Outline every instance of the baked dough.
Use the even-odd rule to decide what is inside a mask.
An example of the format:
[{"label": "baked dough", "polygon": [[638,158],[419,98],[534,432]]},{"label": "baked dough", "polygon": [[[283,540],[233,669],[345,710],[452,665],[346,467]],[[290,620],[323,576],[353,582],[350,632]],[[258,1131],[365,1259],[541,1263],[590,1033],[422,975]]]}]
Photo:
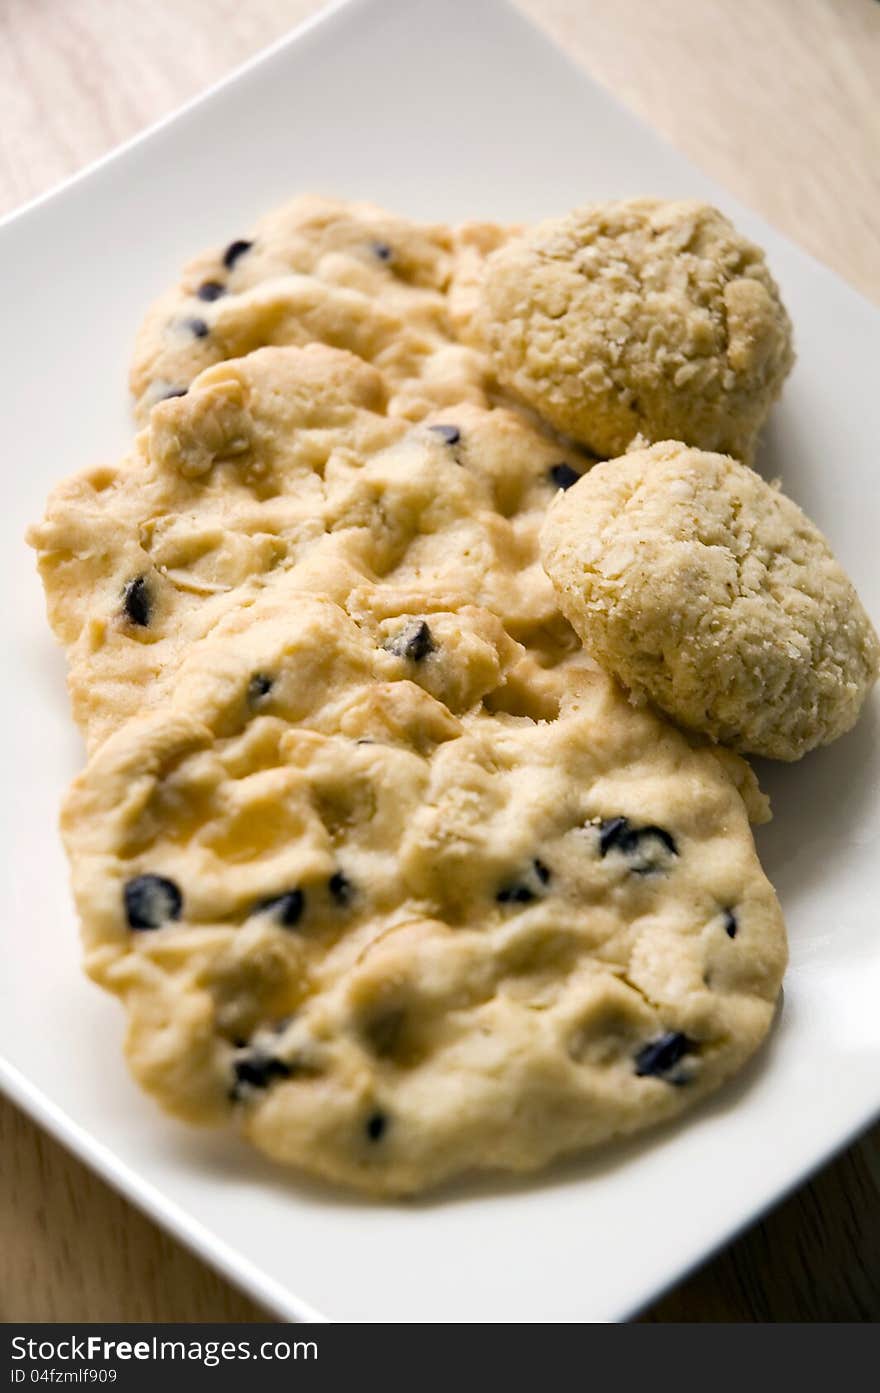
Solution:
[{"label": "baked dough", "polygon": [[295,567],[251,606],[234,611],[188,656],[166,701],[121,727],[98,748],[65,802],[63,825],[91,976],[124,999],[129,1014],[128,1057],[138,1080],[167,1108],[188,1120],[215,1123],[234,1116],[252,1143],[278,1160],[378,1194],[416,1191],[473,1168],[529,1170],[557,1156],[670,1118],[704,1096],[750,1056],[770,1026],[786,955],[780,907],[757,861],[742,799],[721,763],[646,710],[634,711],[613,683],[577,653],[545,671],[481,608],[411,610],[406,595],[367,585],[343,607],[298,589]]},{"label": "baked dough", "polygon": [[187,395],[157,404],[131,455],[118,466],[93,469],[60,484],[49,500],[46,519],[28,534],[38,552],[50,622],[68,652],[73,709],[90,747],[161,694],[193,643],[292,565],[311,555],[313,588],[343,598],[350,586],[371,578],[424,595],[455,609],[472,602],[492,609],[517,638],[550,663],[578,642],[561,615],[538,554],[539,525],[553,495],[583,467],[574,455],[506,408],[487,408],[468,402],[431,414],[417,425],[388,413],[389,388],[383,374],[347,352],[312,344],[305,348],[266,348],[202,372]]},{"label": "baked dough", "polygon": [[[483,356],[454,338],[445,297],[458,257],[450,230],[439,225],[420,225],[371,205],[304,195],[267,214],[243,235],[194,259],[185,269],[180,282],[150,309],[137,337],[130,379],[137,419],[144,424],[155,402],[184,394],[200,371],[223,360],[240,357],[262,347],[320,343],[350,351],[382,369],[389,384],[391,411],[415,421],[432,409],[469,400],[486,405],[487,368]],[[462,248],[465,275],[474,255],[468,238]]]},{"label": "baked dough", "polygon": [[852,585],[821,533],[792,501],[749,468],[728,457],[666,441],[599,465],[555,502],[548,514],[542,534],[543,559],[564,611],[590,653],[640,699],[648,698],[674,720],[741,752],[790,761],[850,730],[878,673],[878,639]]},{"label": "baked dough", "polygon": [[740,235],[716,209],[695,201],[670,202],[646,198],[587,206],[561,219],[546,222],[490,254],[485,265],[480,326],[498,380],[555,426],[603,458],[621,455],[638,434],[650,441],[676,438],[708,450],[722,450],[748,461],[758,432],[792,364],[791,326],[761,251]]},{"label": "baked dough", "polygon": [[55,489],[44,522],[32,529],[52,626],[68,653],[73,711],[87,739],[89,761],[66,798],[62,822],[91,976],[123,1000],[129,1017],[127,1055],[137,1080],[169,1110],[196,1123],[235,1121],[257,1147],[284,1163],[379,1194],[411,1193],[476,1168],[520,1171],[674,1116],[716,1086],[753,1054],[771,1023],[787,951],[779,906],[757,860],[747,821],[769,815],[750,768],[735,754],[680,733],[646,707],[637,710],[577,641],[540,560],[540,529],[554,497],[583,489],[584,451],[537,414],[501,397],[482,344],[486,271],[509,253],[518,229],[422,227],[371,207],[308,197],[273,213],[223,249],[203,255],[147,317],[131,377],[142,431],[122,464],[91,469]]}]

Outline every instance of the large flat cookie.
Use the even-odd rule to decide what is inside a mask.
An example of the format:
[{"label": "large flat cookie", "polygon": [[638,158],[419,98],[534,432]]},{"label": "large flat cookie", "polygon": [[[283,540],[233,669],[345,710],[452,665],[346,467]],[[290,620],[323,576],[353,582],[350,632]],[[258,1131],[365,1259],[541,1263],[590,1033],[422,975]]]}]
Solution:
[{"label": "large flat cookie", "polygon": [[[138,334],[130,379],[138,420],[145,422],[155,402],[185,392],[202,369],[224,360],[241,357],[264,346],[322,344],[348,350],[382,369],[390,385],[391,412],[416,420],[435,407],[468,399],[484,403],[487,369],[483,356],[456,341],[446,297],[460,253],[448,228],[416,224],[367,203],[348,203],[305,194],[265,216],[245,234],[198,257],[186,267],[179,285],[163,296],[149,312]],[[464,284],[470,281],[478,245],[488,245],[484,237],[466,235],[462,244]],[[459,320],[465,307],[466,296],[455,303]]]},{"label": "large flat cookie", "polygon": [[560,614],[537,552],[542,516],[559,487],[577,477],[576,468],[552,439],[509,410],[461,402],[416,424],[389,414],[385,376],[349,353],[313,344],[305,348],[264,349],[204,371],[186,395],[157,404],[131,455],[118,466],[93,469],[60,485],[49,500],[46,520],[29,534],[39,553],[51,624],[68,651],[74,713],[92,745],[160,694],[193,643],[295,564],[312,557],[312,587],[340,599],[366,580],[411,591],[413,607],[479,604],[493,611],[513,635],[551,661],[577,642]]},{"label": "large flat cookie", "polygon": [[166,1108],[195,1121],[237,1120],[253,1143],[277,1159],[365,1190],[412,1192],[474,1168],[530,1169],[551,1158],[669,1118],[702,1097],[745,1061],[769,1029],[786,956],[781,911],[755,855],[743,802],[721,762],[645,711],[638,711],[579,654],[542,669],[489,612],[466,604],[424,613],[391,585],[364,585],[350,608],[299,590],[293,569],[248,605],[226,616],[180,665],[172,692],[148,714],[128,721],[100,745],[66,801],[63,822],[91,975],[124,999],[129,1015],[128,1056],[137,1078]]}]

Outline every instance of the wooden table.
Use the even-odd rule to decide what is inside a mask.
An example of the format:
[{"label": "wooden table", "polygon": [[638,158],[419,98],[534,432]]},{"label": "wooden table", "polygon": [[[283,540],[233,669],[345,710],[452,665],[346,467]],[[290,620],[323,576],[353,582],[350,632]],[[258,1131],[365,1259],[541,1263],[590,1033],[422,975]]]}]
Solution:
[{"label": "wooden table", "polygon": [[[880,4],[869,0],[520,0],[521,4],[597,77],[728,187],[865,293],[880,301],[880,111],[876,86],[880,63]],[[116,0],[0,0],[0,213],[27,200],[167,112],[320,7],[318,0],[156,0],[143,5]],[[140,1321],[260,1320],[266,1315],[131,1207],[6,1102],[0,1102],[0,1320]],[[648,1312],[648,1320],[877,1320],[880,1316],[880,1128],[876,1128],[824,1172]]]}]

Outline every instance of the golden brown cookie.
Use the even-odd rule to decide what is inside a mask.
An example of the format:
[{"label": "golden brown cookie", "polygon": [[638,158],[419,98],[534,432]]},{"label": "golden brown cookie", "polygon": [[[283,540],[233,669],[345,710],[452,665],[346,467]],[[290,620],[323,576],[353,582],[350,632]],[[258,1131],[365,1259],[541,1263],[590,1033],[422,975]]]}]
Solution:
[{"label": "golden brown cookie", "polygon": [[563,609],[590,653],[639,698],[648,698],[674,720],[739,751],[790,761],[850,730],[878,673],[879,641],[851,583],[821,533],[789,498],[734,459],[667,441],[597,466],[551,508],[543,528],[542,555]]},{"label": "golden brown cookie", "polygon": [[694,201],[672,202],[644,198],[588,206],[513,238],[487,258],[482,283],[481,331],[499,381],[554,425],[602,458],[620,455],[638,434],[650,441],[676,438],[708,450],[722,450],[748,460],[757,434],[792,364],[791,325],[761,251],[746,239],[714,208]]}]

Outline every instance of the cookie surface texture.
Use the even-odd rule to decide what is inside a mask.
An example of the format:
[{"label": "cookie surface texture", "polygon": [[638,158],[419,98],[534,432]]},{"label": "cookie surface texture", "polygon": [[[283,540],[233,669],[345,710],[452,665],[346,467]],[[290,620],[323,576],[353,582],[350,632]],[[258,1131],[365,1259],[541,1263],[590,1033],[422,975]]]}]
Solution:
[{"label": "cookie surface texture", "polygon": [[591,205],[512,240],[488,257],[482,281],[482,331],[498,380],[559,429],[603,458],[622,454],[638,434],[650,442],[672,438],[749,460],[759,429],[793,362],[790,323],[761,251],[741,236],[718,211],[703,203],[636,199],[617,203]]},{"label": "cookie surface texture", "polygon": [[484,401],[485,364],[479,354],[457,342],[451,328],[446,293],[458,257],[450,231],[442,226],[419,225],[374,206],[304,195],[261,218],[251,230],[193,260],[186,268],[177,287],[163,295],[149,311],[137,337],[130,379],[137,419],[144,424],[156,402],[184,394],[196,376],[208,366],[270,346],[302,346],[313,342],[347,350],[382,369],[391,385],[391,411],[415,420],[434,407],[464,400]]},{"label": "cookie surface texture", "polygon": [[388,585],[454,608],[473,602],[495,611],[515,637],[551,660],[575,642],[539,560],[538,535],[544,512],[559,488],[560,472],[578,477],[559,445],[510,411],[463,402],[413,423],[389,414],[385,376],[348,352],[312,345],[258,350],[244,359],[216,365],[200,375],[187,395],[157,404],[130,457],[117,466],[89,470],[57,487],[43,523],[32,529],[53,628],[67,650],[74,712],[91,748],[116,726],[161,695],[190,646],[233,610],[310,555],[313,587],[334,597],[380,577]]},{"label": "cookie surface texture", "polygon": [[730,458],[667,442],[598,465],[551,507],[542,533],[543,559],[564,611],[589,651],[635,695],[651,700],[675,721],[742,752],[790,761],[850,730],[878,673],[878,639],[855,591],[824,537],[794,502],[747,467]]},{"label": "cookie surface texture", "polygon": [[203,1123],[234,1118],[252,1143],[278,1160],[377,1194],[411,1193],[476,1168],[523,1170],[673,1116],[714,1088],[753,1052],[770,1026],[786,954],[778,901],[758,864],[742,800],[720,762],[645,710],[633,710],[614,684],[578,654],[540,670],[492,614],[477,606],[419,611],[399,592],[393,608],[366,585],[349,608],[298,589],[295,569],[250,605],[227,616],[182,662],[172,693],[151,712],[128,721],[100,745],[68,796],[63,821],[91,976],[124,999],[129,1014],[128,1057],[136,1077],[168,1110]]}]

